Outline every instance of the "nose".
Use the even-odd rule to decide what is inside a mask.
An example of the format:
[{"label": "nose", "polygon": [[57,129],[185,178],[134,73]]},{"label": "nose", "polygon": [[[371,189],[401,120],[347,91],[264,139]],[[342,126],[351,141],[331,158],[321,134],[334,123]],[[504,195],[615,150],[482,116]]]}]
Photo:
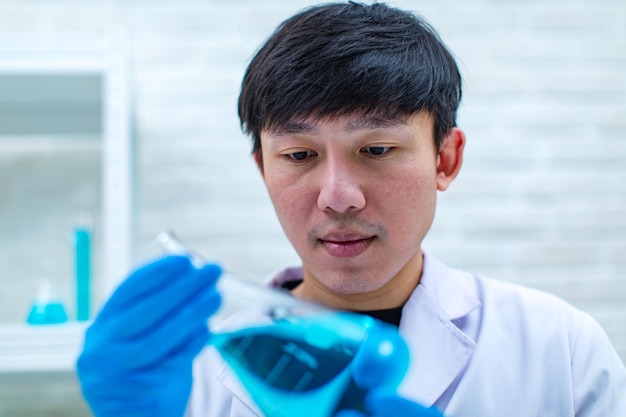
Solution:
[{"label": "nose", "polygon": [[323,166],[320,175],[320,190],[317,202],[319,209],[323,211],[333,211],[339,213],[345,213],[349,211],[358,211],[365,207],[366,201],[358,175],[348,162],[334,159],[328,159]]}]

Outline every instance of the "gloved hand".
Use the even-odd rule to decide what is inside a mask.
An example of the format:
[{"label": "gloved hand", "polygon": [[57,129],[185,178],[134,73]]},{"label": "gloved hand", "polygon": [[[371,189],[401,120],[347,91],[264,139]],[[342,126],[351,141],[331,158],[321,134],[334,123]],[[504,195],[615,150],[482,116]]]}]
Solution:
[{"label": "gloved hand", "polygon": [[215,288],[216,281],[221,274],[220,266],[211,264],[196,269],[186,256],[168,256],[137,269],[121,284],[106,303],[86,333],[83,350],[77,361],[77,371],[83,393],[95,416],[178,417],[184,415],[192,384],[192,363],[194,358],[204,347],[210,335],[206,320],[218,309],[221,299]]},{"label": "gloved hand", "polygon": [[368,410],[368,414],[353,410],[343,410],[334,417],[445,417],[434,407],[428,408],[408,399],[401,397],[393,390],[382,387],[371,389],[366,396],[365,403]]},{"label": "gloved hand", "polygon": [[415,402],[400,396],[396,393],[396,389],[402,380],[408,367],[410,358],[408,347],[396,329],[390,326],[382,325],[370,328],[370,335],[361,348],[352,365],[352,373],[355,384],[361,389],[367,391],[363,402],[364,408],[368,411],[345,409],[337,413],[335,417],[444,417],[436,408],[427,408]]}]

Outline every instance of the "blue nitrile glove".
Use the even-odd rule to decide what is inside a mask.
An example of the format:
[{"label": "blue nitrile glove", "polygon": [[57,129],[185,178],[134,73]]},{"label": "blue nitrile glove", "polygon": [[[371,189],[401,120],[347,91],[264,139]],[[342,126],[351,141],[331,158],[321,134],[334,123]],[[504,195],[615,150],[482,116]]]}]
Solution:
[{"label": "blue nitrile glove", "polygon": [[344,410],[337,413],[335,417],[444,417],[437,409],[425,407],[415,402],[400,396],[396,393],[396,389],[402,380],[409,365],[410,356],[407,344],[394,327],[388,326],[378,326],[370,329],[370,334],[352,364],[352,373],[355,383],[362,389],[367,390],[364,402],[367,413],[355,410]]},{"label": "blue nitrile glove", "polygon": [[196,269],[186,256],[168,256],[137,269],[117,288],[86,332],[83,350],[77,361],[77,371],[84,396],[97,417],[119,416],[148,417],[179,417],[184,414],[191,390],[193,359],[204,347],[210,335],[206,320],[218,309],[221,299],[215,288],[216,281],[221,274],[221,267],[211,264]]},{"label": "blue nitrile glove", "polygon": [[358,411],[350,410],[344,410],[338,413],[335,417],[444,417],[442,413],[434,407],[428,408],[421,405],[413,401],[400,396],[394,391],[383,387],[371,389],[367,395],[365,403],[369,411],[367,414]]}]

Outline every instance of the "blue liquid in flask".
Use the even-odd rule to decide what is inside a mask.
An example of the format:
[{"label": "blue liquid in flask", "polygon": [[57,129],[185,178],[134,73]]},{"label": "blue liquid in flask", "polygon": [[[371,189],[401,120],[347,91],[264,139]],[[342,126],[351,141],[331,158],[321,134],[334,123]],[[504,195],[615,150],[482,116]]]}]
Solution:
[{"label": "blue liquid in flask", "polygon": [[[364,343],[362,339],[346,337],[332,328],[332,316],[300,318],[296,321],[276,322],[270,325],[250,327],[231,332],[214,334],[211,341],[240,380],[266,417],[289,417],[303,415],[310,417],[329,417],[344,409],[365,411],[364,400],[367,391],[356,384],[352,376],[350,365]],[[363,315],[359,326],[371,329],[375,319]],[[340,320],[335,326],[342,325]]]},{"label": "blue liquid in flask", "polygon": [[[240,325],[233,329],[214,333],[209,343],[215,347],[237,376],[266,417],[332,417],[340,410],[349,409],[365,411],[364,401],[368,386],[383,384],[390,388],[396,388],[403,378],[409,359],[408,348],[396,328],[364,315],[326,310],[321,314],[318,307],[307,306],[284,294],[233,278],[218,281],[218,289],[228,305],[229,294],[247,302],[239,317],[251,317],[256,324]],[[197,266],[205,264],[201,257],[185,245],[171,232],[164,232],[157,237],[156,244],[166,253],[188,255]],[[374,370],[375,374],[359,375],[359,381],[355,381],[353,364],[362,352],[368,371]],[[260,325],[257,319],[264,319]],[[255,311],[260,314],[247,314]]]}]

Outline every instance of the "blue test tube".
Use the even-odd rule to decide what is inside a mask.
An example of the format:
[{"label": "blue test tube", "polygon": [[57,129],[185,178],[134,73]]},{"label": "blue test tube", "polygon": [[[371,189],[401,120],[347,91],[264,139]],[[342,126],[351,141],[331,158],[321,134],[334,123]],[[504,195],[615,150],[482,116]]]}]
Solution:
[{"label": "blue test tube", "polygon": [[91,270],[91,233],[88,227],[80,226],[75,229],[74,234],[75,264],[76,296],[76,316],[78,321],[85,321],[90,319],[90,292]]}]

